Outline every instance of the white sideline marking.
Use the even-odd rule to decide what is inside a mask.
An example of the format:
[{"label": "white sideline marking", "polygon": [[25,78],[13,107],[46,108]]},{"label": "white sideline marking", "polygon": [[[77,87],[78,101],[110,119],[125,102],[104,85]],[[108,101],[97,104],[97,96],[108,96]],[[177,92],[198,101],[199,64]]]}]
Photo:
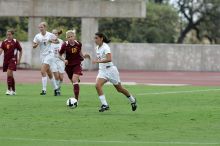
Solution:
[{"label": "white sideline marking", "polygon": [[[135,82],[122,82],[122,85],[137,85],[137,83]],[[79,84],[90,85],[95,85],[95,82],[82,82]],[[109,82],[107,82],[106,85],[113,85]]]},{"label": "white sideline marking", "polygon": [[144,85],[155,86],[187,86],[191,84],[158,84],[152,83],[148,83]]},{"label": "white sideline marking", "polygon": [[189,93],[204,92],[215,91],[219,91],[220,89],[208,89],[204,90],[196,90],[182,91],[175,91],[161,92],[156,92],[142,93],[136,94],[139,95],[148,95],[155,94],[159,95],[166,94],[176,94],[185,93]]},{"label": "white sideline marking", "polygon": [[4,137],[0,137],[0,139],[5,140],[23,141],[45,141],[49,142],[47,141],[56,142],[67,142],[84,143],[113,143],[117,144],[115,143],[121,144],[119,143],[124,144],[129,143],[129,144],[133,143],[134,144],[153,144],[168,145],[166,144],[173,145],[220,145],[220,142],[203,142],[205,143],[199,142],[171,142],[173,141],[168,142],[164,142],[150,141],[107,141],[91,140],[75,140],[59,139],[43,139],[27,138],[16,138]]}]

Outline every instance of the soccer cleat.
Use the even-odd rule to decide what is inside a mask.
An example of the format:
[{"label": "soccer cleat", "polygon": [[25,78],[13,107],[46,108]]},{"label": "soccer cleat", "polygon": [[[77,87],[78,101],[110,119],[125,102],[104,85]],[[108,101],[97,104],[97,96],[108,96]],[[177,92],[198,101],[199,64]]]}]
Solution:
[{"label": "soccer cleat", "polygon": [[11,95],[16,95],[16,92],[15,91],[11,91]]},{"label": "soccer cleat", "polygon": [[5,94],[7,95],[11,95],[11,91],[9,90],[7,90]]},{"label": "soccer cleat", "polygon": [[102,105],[99,110],[99,112],[103,112],[107,110],[109,110],[109,106],[107,105]]},{"label": "soccer cleat", "polygon": [[60,96],[60,92],[59,89],[55,89],[54,92],[54,96]]},{"label": "soccer cleat", "polygon": [[45,90],[41,90],[43,91],[39,94],[42,95],[46,95],[46,91]]},{"label": "soccer cleat", "polygon": [[135,102],[131,103],[132,111],[135,111],[137,109],[137,105],[136,100],[135,98]]}]

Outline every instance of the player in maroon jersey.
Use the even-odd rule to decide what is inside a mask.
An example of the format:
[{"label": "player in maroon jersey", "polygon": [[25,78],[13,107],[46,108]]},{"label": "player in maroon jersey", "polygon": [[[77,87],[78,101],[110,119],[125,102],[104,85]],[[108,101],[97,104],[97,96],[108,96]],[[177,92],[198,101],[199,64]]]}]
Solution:
[{"label": "player in maroon jersey", "polygon": [[[82,44],[78,41],[75,38],[75,31],[71,30],[67,31],[66,34],[67,41],[65,41],[62,45],[60,52],[59,50],[60,57],[65,63],[66,66],[65,69],[66,72],[73,85],[73,91],[76,99],[78,100],[79,98],[79,90],[80,92],[79,83],[79,78],[82,74],[82,70],[81,63],[84,59],[85,58],[90,58],[88,54],[83,55],[82,52]],[[63,54],[65,54],[65,58],[62,57]]]},{"label": "player in maroon jersey", "polygon": [[7,72],[7,80],[8,90],[6,91],[6,95],[16,95],[15,88],[15,82],[13,74],[13,71],[16,71],[16,65],[19,64],[22,56],[22,49],[19,42],[15,39],[14,40],[13,34],[14,36],[14,31],[12,30],[7,30],[6,34],[7,38],[3,41],[0,47],[0,55],[4,52],[3,71],[3,72]]}]

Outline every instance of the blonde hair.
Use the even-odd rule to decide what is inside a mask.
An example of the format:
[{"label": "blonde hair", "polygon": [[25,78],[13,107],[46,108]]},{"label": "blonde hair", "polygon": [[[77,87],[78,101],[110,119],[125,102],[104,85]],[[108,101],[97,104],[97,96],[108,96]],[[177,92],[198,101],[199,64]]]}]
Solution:
[{"label": "blonde hair", "polygon": [[46,22],[42,22],[38,25],[44,25],[42,26],[47,27],[48,26]]},{"label": "blonde hair", "polygon": [[66,33],[66,38],[67,38],[69,34],[74,34],[72,35],[76,36],[76,30],[74,29],[72,30],[68,30]]}]

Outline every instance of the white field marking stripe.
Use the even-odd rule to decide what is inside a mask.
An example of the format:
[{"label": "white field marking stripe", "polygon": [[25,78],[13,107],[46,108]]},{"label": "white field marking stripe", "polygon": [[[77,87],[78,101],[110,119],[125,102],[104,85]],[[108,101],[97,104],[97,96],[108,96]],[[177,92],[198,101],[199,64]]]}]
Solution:
[{"label": "white field marking stripe", "polygon": [[191,84],[158,84],[152,83],[148,83],[143,85],[154,86],[189,86]]},{"label": "white field marking stripe", "polygon": [[[122,82],[122,85],[137,85],[137,83],[135,82]],[[82,82],[79,84],[90,85],[94,85],[96,83],[94,82]],[[112,85],[112,83],[108,82],[107,81],[106,85]]]},{"label": "white field marking stripe", "polygon": [[165,92],[156,92],[142,93],[136,94],[139,95],[148,95],[155,94],[159,95],[166,94],[174,94],[189,93],[204,92],[215,91],[219,91],[220,89],[207,89],[205,90],[196,90],[182,91],[175,91],[171,92],[173,91]]},{"label": "white field marking stripe", "polygon": [[42,139],[26,138],[16,138],[4,137],[0,137],[0,139],[5,140],[23,141],[45,141],[49,142],[47,141],[56,142],[67,142],[84,143],[119,143],[124,144],[128,143],[131,144],[129,143],[138,144],[153,144],[168,145],[166,144],[175,145],[220,145],[220,142],[203,142],[205,143],[199,142],[174,142],[174,141],[169,142],[165,142],[149,141],[107,141],[91,140],[73,140],[57,139]]}]

